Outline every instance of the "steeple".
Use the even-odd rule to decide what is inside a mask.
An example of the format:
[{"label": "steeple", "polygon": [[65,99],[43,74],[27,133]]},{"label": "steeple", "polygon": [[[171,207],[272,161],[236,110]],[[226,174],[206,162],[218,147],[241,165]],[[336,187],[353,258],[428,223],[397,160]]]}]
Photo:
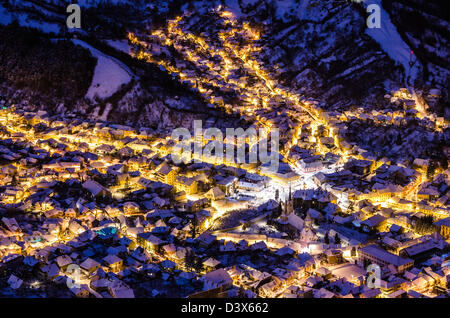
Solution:
[{"label": "steeple", "polygon": [[304,224],[305,228],[311,228],[312,222],[312,220],[309,214],[308,212],[304,220],[305,221]]}]

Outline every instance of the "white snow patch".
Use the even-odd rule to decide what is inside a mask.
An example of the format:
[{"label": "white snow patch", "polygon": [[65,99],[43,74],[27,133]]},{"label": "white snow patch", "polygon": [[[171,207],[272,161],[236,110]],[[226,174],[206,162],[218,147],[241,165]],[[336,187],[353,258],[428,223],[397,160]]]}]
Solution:
[{"label": "white snow patch", "polygon": [[[402,39],[395,26],[391,21],[389,15],[383,8],[380,0],[367,0],[363,2],[366,9],[369,4],[377,4],[380,8],[380,12],[381,28],[366,28],[366,34],[367,34],[380,44],[381,48],[386,52],[391,59],[403,66],[406,75],[410,77],[410,82],[413,82],[420,72],[420,65],[418,61],[410,68],[410,63],[411,49]],[[413,55],[413,61],[417,60]]]},{"label": "white snow patch", "polygon": [[107,103],[104,110],[102,114],[99,118],[101,120],[106,122],[107,120],[108,115],[109,113],[112,109],[112,105],[111,103]]},{"label": "white snow patch", "polygon": [[128,40],[106,40],[107,44],[112,47],[119,51],[129,54],[131,53],[131,48],[127,41]]},{"label": "white snow patch", "polygon": [[95,96],[97,96],[102,99],[112,96],[122,85],[130,82],[133,76],[131,70],[124,64],[116,59],[106,55],[83,41],[73,39],[74,43],[90,50],[92,55],[97,58],[97,63],[92,83],[86,95],[87,99],[93,100]]}]

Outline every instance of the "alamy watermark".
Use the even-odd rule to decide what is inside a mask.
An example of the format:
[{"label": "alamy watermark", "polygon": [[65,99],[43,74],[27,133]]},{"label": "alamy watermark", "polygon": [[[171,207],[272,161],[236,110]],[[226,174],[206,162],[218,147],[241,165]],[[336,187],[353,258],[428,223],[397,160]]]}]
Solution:
[{"label": "alamy watermark", "polygon": [[66,283],[68,288],[71,289],[76,288],[74,289],[78,289],[81,287],[79,282],[81,277],[81,267],[76,264],[71,264],[67,267],[66,271],[69,275],[67,277]]},{"label": "alamy watermark", "polygon": [[375,28],[381,28],[381,16],[380,12],[381,10],[378,4],[371,4],[367,6],[367,12],[370,13],[370,14],[366,21],[367,27],[372,29]]},{"label": "alamy watermark", "polygon": [[[366,12],[370,14],[369,15],[366,20],[366,24],[369,29],[380,28],[381,28],[381,9],[379,5],[375,3],[371,3],[367,5]],[[367,1],[368,0],[351,0],[349,1],[361,4]]]},{"label": "alamy watermark", "polygon": [[375,264],[370,264],[366,269],[368,276],[366,280],[366,284],[369,288],[373,289],[380,288],[381,284],[381,269],[379,265]]},{"label": "alamy watermark", "polygon": [[[367,27],[371,29],[376,28],[381,28],[381,7],[377,4],[373,3],[367,5],[366,11],[370,14],[366,20]],[[67,17],[66,24],[69,29],[77,28],[81,29],[81,7],[77,4],[71,4],[67,6],[66,12],[71,14]],[[350,0],[351,2],[362,3],[367,0]]]},{"label": "alamy watermark", "polygon": [[203,161],[221,164],[262,164],[270,171],[274,172],[278,171],[280,157],[279,152],[279,132],[278,128],[271,128],[269,137],[266,129],[262,128],[258,129],[251,127],[246,130],[242,128],[226,128],[225,140],[222,130],[215,128],[210,128],[203,130],[201,120],[194,120],[194,137],[187,128],[176,128],[172,133],[171,137],[176,143],[172,149],[171,156],[175,164],[194,162],[198,163]]},{"label": "alamy watermark", "polygon": [[67,28],[71,29],[76,28],[80,29],[81,27],[81,9],[79,5],[77,4],[71,4],[67,7],[66,12],[71,14],[67,17],[66,22]]}]

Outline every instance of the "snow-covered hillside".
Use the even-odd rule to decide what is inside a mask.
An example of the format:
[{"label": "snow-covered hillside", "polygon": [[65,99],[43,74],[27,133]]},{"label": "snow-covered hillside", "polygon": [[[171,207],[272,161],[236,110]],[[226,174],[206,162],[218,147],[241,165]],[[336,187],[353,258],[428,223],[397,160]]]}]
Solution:
[{"label": "snow-covered hillside", "polygon": [[391,21],[389,14],[383,9],[382,0],[367,0],[363,2],[365,9],[370,5],[377,4],[381,9],[380,11],[381,15],[380,20],[381,24],[381,28],[367,28],[366,33],[376,41],[389,56],[393,60],[403,66],[404,71],[408,75],[405,82],[410,86],[421,73],[422,67],[416,56],[415,57],[412,50],[402,39],[395,26]]},{"label": "snow-covered hillside", "polygon": [[[239,22],[247,22],[261,31],[261,37],[256,44],[262,48],[254,58],[262,67],[273,75],[276,81],[307,98],[319,100],[323,106],[329,110],[356,105],[382,105],[387,92],[406,85],[415,87],[419,90],[426,90],[436,85],[442,89],[447,86],[449,70],[445,41],[442,36],[445,32],[439,29],[449,24],[441,18],[426,23],[426,34],[421,37],[409,30],[411,23],[395,12],[410,12],[410,6],[403,0],[335,1],[313,0],[210,0],[168,1],[120,0],[85,0],[77,2],[82,6],[82,32],[75,32],[80,38],[74,42],[88,49],[98,61],[92,82],[86,96],[89,100],[109,98],[134,77],[140,81],[149,76],[151,82],[129,88],[117,103],[107,108],[110,115],[140,112],[152,103],[165,106],[154,107],[163,113],[163,108],[193,111],[197,106],[177,99],[177,93],[168,88],[177,84],[177,79],[169,76],[163,81],[159,81],[160,70],[155,71],[131,61],[130,53],[132,49],[126,39],[127,32],[135,32],[146,36],[154,29],[167,24],[168,20],[188,12],[193,13],[186,19],[187,29],[193,34],[213,38],[224,28],[220,20],[213,18],[210,12],[224,7],[231,11]],[[46,33],[53,32],[61,36],[65,25],[65,7],[71,2],[66,0],[53,0],[25,1],[7,1],[8,5],[0,5],[0,22],[7,25],[15,17],[21,25],[34,27]],[[368,29],[366,23],[367,16],[366,7],[373,2],[381,6],[381,29]],[[154,45],[154,52],[165,55],[170,59],[171,50],[166,47]],[[107,46],[97,45],[89,41],[89,37],[101,40]],[[434,38],[438,48],[434,49],[432,42],[423,44],[424,38]],[[188,100],[196,100],[199,96],[187,91]],[[424,0],[413,0],[411,7],[422,4]],[[435,8],[431,8],[422,15],[436,14]],[[152,98],[160,94],[172,98]],[[150,118],[157,121],[158,113]],[[110,52],[106,46],[115,50]],[[178,100],[175,104],[169,101]]]},{"label": "snow-covered hillside", "polygon": [[130,82],[133,77],[132,71],[125,65],[119,61],[102,53],[88,44],[80,40],[73,40],[74,43],[90,50],[91,54],[98,60],[91,86],[90,87],[86,95],[87,99],[93,100],[96,98],[105,99],[111,96],[122,87],[121,86]]}]

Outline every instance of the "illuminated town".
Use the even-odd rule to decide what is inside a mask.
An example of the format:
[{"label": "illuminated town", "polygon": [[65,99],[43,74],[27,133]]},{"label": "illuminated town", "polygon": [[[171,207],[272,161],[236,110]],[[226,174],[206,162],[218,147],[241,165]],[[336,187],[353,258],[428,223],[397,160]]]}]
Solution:
[{"label": "illuminated town", "polygon": [[[449,92],[437,84],[419,92],[408,82],[384,91],[379,102],[352,105],[327,103],[292,86],[283,77],[287,65],[268,62],[273,54],[266,50],[268,25],[251,21],[228,6],[208,3],[203,11],[196,9],[197,1],[147,28],[130,27],[122,40],[105,40],[116,55],[109,54],[102,46],[77,32],[69,42],[90,52],[98,60],[91,86],[87,85],[86,98],[103,84],[98,77],[101,58],[107,60],[110,71],[117,67],[128,80],[99,102],[102,92],[98,89],[90,107],[36,107],[8,88],[0,91],[0,297],[185,298],[444,298],[450,296],[450,226],[449,111],[433,111]],[[249,149],[262,150],[261,142],[238,136],[223,140],[233,153],[207,153],[218,137],[202,133],[215,127],[224,133],[230,127],[279,133],[279,149],[269,148],[277,157],[277,170],[249,159]],[[178,96],[165,98],[169,112],[157,114],[152,123],[137,111],[128,117],[124,109],[131,108],[146,84],[162,92],[168,84],[148,83],[148,71],[165,74],[164,83],[172,83]],[[182,163],[173,159],[179,142],[171,133],[180,126],[193,133],[188,148],[199,146],[204,152],[185,156]],[[163,103],[152,101],[146,110],[157,113]],[[236,160],[239,145],[246,151],[245,161]],[[202,122],[201,136],[193,130],[194,119]],[[11,7],[1,7],[0,17],[5,20]],[[195,102],[184,106],[188,94]],[[121,100],[113,106],[112,95]],[[111,72],[106,81],[116,80]],[[164,122],[170,115],[177,120]]]}]

